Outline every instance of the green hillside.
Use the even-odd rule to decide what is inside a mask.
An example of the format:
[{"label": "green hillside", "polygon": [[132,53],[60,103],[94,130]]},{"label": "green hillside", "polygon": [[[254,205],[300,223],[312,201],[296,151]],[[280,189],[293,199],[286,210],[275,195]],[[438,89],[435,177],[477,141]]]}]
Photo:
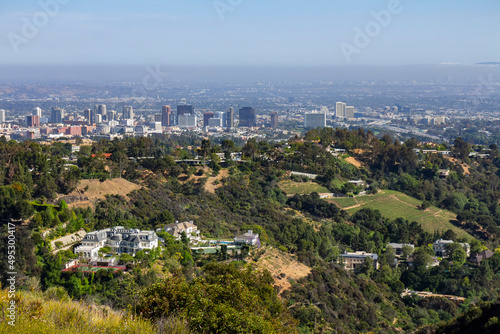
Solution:
[{"label": "green hillside", "polygon": [[394,219],[402,217],[410,221],[415,221],[421,224],[424,229],[430,232],[436,231],[445,231],[450,229],[456,232],[459,237],[463,237],[472,238],[470,234],[452,224],[450,220],[456,220],[456,215],[448,210],[442,210],[436,207],[432,206],[424,211],[418,209],[417,206],[423,202],[397,191],[384,190],[375,195],[360,196],[353,198],[336,198],[329,201],[352,214],[363,208],[378,209],[383,216],[390,219]]},{"label": "green hillside", "polygon": [[281,181],[278,185],[287,195],[292,195],[299,194],[303,195],[306,194],[310,194],[314,192],[321,193],[329,193],[330,191],[326,188],[317,183],[311,181],[307,182],[282,181]]}]

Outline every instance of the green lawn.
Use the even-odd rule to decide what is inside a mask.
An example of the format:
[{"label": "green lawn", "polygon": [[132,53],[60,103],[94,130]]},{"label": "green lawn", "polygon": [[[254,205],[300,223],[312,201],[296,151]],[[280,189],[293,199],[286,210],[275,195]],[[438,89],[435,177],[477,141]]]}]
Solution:
[{"label": "green lawn", "polygon": [[473,238],[467,232],[453,225],[450,220],[456,220],[456,215],[449,211],[440,209],[436,207],[431,207],[424,211],[415,208],[423,202],[421,201],[396,191],[384,190],[375,195],[359,196],[355,198],[337,198],[328,200],[342,208],[348,208],[347,211],[352,214],[364,208],[378,209],[384,217],[391,219],[402,218],[420,223],[424,229],[430,232],[439,231],[444,231],[451,229],[456,232],[459,237]]},{"label": "green lawn", "polygon": [[279,183],[279,187],[288,195],[300,194],[302,195],[306,194],[310,194],[314,192],[321,193],[329,193],[330,191],[326,188],[312,181],[306,182],[282,181]]}]

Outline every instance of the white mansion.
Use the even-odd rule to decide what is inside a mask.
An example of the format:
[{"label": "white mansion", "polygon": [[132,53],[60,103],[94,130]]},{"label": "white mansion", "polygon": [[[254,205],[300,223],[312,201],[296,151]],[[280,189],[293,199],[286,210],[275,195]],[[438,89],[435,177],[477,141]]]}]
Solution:
[{"label": "white mansion", "polygon": [[116,227],[88,233],[83,239],[81,245],[74,249],[75,254],[77,254],[86,259],[95,260],[98,258],[98,252],[100,248],[107,246],[111,248],[112,252],[119,254],[129,254],[133,256],[140,250],[149,250],[158,247],[158,237],[154,231],[141,231],[138,229],[126,229],[120,225]]}]

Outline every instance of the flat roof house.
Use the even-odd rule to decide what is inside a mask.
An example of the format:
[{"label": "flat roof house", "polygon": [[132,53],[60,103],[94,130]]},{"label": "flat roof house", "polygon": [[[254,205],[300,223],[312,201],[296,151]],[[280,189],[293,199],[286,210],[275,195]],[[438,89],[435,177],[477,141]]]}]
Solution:
[{"label": "flat roof house", "polygon": [[248,230],[245,234],[237,235],[234,239],[234,243],[238,245],[245,245],[256,246],[260,247],[260,243],[259,234],[255,233],[254,234],[252,230]]},{"label": "flat roof house", "polygon": [[404,246],[408,246],[412,248],[412,252],[411,252],[412,254],[415,247],[413,244],[399,243],[389,243],[385,248],[390,247],[394,249],[395,255],[399,257],[399,256],[403,255],[403,248]]},{"label": "flat roof house", "polygon": [[358,251],[353,253],[347,252],[339,256],[344,260],[345,268],[347,270],[356,270],[364,264],[366,258],[369,258],[373,260],[374,269],[378,269],[378,255],[373,253],[369,253],[362,251]]}]

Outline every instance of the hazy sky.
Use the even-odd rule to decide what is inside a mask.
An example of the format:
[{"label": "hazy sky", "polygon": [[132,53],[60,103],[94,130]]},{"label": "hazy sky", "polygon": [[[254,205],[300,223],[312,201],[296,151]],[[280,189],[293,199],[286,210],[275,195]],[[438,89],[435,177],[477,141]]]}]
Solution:
[{"label": "hazy sky", "polygon": [[[0,1],[0,65],[13,64],[103,64],[135,65],[152,64],[181,65],[367,65],[459,63],[472,63],[484,61],[500,61],[500,0],[313,0],[164,0],[160,1],[116,0],[39,0]],[[45,15],[40,3],[63,2],[55,15]],[[377,23],[371,12],[394,10],[389,19],[386,15],[382,24]],[[355,42],[356,28],[370,35],[368,40],[360,38]],[[34,23],[40,27],[34,32],[26,28]]]}]

